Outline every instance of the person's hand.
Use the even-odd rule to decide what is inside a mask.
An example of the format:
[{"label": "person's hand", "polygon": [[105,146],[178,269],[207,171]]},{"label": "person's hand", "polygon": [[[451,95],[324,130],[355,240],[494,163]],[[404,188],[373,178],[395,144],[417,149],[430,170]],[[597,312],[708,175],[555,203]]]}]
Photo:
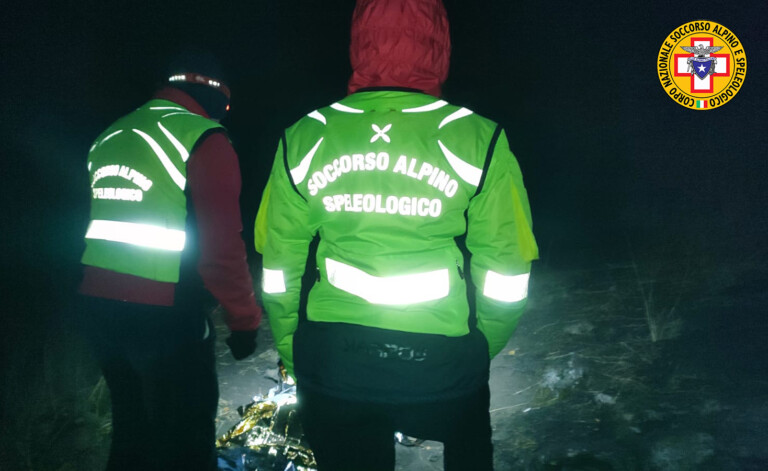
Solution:
[{"label": "person's hand", "polygon": [[233,331],[226,341],[234,358],[237,360],[241,360],[251,355],[256,350],[256,340],[258,329],[253,330],[241,331]]}]

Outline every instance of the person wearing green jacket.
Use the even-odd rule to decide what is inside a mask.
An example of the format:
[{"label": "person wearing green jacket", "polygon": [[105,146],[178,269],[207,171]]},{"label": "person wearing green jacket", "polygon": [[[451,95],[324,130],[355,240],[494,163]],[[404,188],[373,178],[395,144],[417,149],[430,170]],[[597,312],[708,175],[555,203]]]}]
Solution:
[{"label": "person wearing green jacket", "polygon": [[171,63],[163,85],[147,103],[115,121],[95,139],[87,158],[90,200],[90,220],[84,236],[79,322],[110,391],[112,436],[107,471],[176,469],[210,471],[217,469],[215,422],[219,396],[215,349],[215,330],[209,314],[216,303],[222,307],[225,322],[231,333],[227,341],[234,358],[240,360],[254,353],[262,312],[256,300],[246,256],[239,201],[241,180],[238,157],[220,120],[227,114],[230,94],[215,56],[189,50]]},{"label": "person wearing green jacket", "polygon": [[[256,249],[263,254],[263,300],[279,355],[289,374],[296,379],[304,431],[321,470],[394,469],[394,431],[445,443],[445,469],[493,469],[488,385],[490,360],[506,345],[525,307],[531,262],[538,257],[528,201],[519,166],[499,125],[467,109],[438,98],[447,73],[450,48],[447,17],[440,0],[358,1],[352,21],[351,57],[353,72],[347,98],[311,112],[284,132],[256,220]],[[313,238],[318,240],[311,283],[304,313],[300,308],[303,276]]]}]

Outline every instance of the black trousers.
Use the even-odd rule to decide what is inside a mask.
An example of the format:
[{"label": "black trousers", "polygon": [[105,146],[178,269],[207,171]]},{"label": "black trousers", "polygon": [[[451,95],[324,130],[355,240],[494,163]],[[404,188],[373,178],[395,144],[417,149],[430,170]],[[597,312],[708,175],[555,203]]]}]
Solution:
[{"label": "black trousers", "polygon": [[449,471],[488,471],[493,469],[493,455],[489,406],[490,391],[487,384],[474,394],[454,399],[418,404],[389,404],[360,402],[345,400],[301,388],[300,381],[298,387],[298,402],[306,438],[316,456],[319,471],[393,471],[395,466],[394,432],[398,431],[417,438],[438,441],[444,443],[444,470]]},{"label": "black trousers", "polygon": [[151,306],[84,297],[83,326],[110,390],[112,407],[112,442],[107,470],[168,470],[175,469],[212,471],[216,469],[215,436],[215,420],[219,393],[215,365],[213,328],[199,307],[186,308]]}]

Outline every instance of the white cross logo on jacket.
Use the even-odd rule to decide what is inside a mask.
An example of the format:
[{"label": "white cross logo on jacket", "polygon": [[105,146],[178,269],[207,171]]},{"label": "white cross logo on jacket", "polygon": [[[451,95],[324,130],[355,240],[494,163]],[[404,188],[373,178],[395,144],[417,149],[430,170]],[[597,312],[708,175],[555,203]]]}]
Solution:
[{"label": "white cross logo on jacket", "polygon": [[372,124],[372,128],[376,133],[370,140],[371,144],[380,138],[382,138],[386,143],[390,143],[391,139],[386,133],[391,129],[392,125],[391,123],[386,125],[383,129],[379,128],[376,124]]}]

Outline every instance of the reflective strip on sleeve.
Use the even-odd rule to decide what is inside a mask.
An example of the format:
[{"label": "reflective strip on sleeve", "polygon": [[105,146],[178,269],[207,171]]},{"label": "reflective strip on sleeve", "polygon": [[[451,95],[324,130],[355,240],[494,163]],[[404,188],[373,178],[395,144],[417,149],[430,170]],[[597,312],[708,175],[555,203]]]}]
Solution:
[{"label": "reflective strip on sleeve", "polygon": [[405,109],[402,110],[402,112],[407,113],[411,113],[426,112],[435,110],[439,109],[448,104],[445,100],[438,100],[434,102],[420,107]]},{"label": "reflective strip on sleeve", "polygon": [[483,290],[483,295],[496,300],[504,302],[516,302],[521,301],[527,298],[530,273],[507,276],[489,270],[486,275]]},{"label": "reflective strip on sleeve", "polygon": [[97,239],[123,243],[139,246],[170,251],[182,251],[185,245],[185,232],[181,230],[170,229],[160,226],[145,224],[105,220],[91,220],[85,239]]},{"label": "reflective strip on sleeve", "polygon": [[443,269],[427,272],[387,277],[379,277],[371,275],[355,267],[331,259],[326,257],[326,267],[328,280],[334,287],[364,299],[372,304],[391,305],[404,305],[436,300],[445,297],[449,294],[449,269]]},{"label": "reflective strip on sleeve", "polygon": [[298,166],[290,170],[291,175],[294,185],[299,185],[303,181],[307,174],[309,167],[314,156],[324,138],[322,136],[308,153],[307,153]]},{"label": "reflective strip on sleeve", "polygon": [[323,124],[326,125],[327,123],[326,119],[318,110],[314,110],[314,111],[308,114],[308,116],[319,121]]},{"label": "reflective strip on sleeve", "polygon": [[159,122],[158,121],[158,126],[178,151],[183,161],[186,162],[189,158],[189,154],[185,147],[181,143],[178,139]]},{"label": "reflective strip on sleeve", "polygon": [[461,159],[454,154],[448,149],[445,146],[439,139],[438,143],[449,164],[464,181],[474,186],[478,186],[482,176],[482,169],[475,167]]},{"label": "reflective strip on sleeve", "polygon": [[263,289],[264,293],[273,294],[282,293],[286,292],[285,280],[284,275],[282,270],[276,270],[264,268],[262,277]]},{"label": "reflective strip on sleeve", "polygon": [[458,119],[471,115],[473,112],[466,108],[463,107],[458,110],[452,113],[443,119],[437,128],[440,129],[447,124]]},{"label": "reflective strip on sleeve", "polygon": [[103,144],[113,137],[123,132],[123,130],[117,130],[102,139],[102,141],[98,144],[99,146]]},{"label": "reflective strip on sleeve", "polygon": [[184,190],[186,179],[171,161],[167,154],[163,150],[160,146],[152,137],[137,129],[133,129],[134,132],[142,137],[150,146],[170,176],[180,189]]}]

